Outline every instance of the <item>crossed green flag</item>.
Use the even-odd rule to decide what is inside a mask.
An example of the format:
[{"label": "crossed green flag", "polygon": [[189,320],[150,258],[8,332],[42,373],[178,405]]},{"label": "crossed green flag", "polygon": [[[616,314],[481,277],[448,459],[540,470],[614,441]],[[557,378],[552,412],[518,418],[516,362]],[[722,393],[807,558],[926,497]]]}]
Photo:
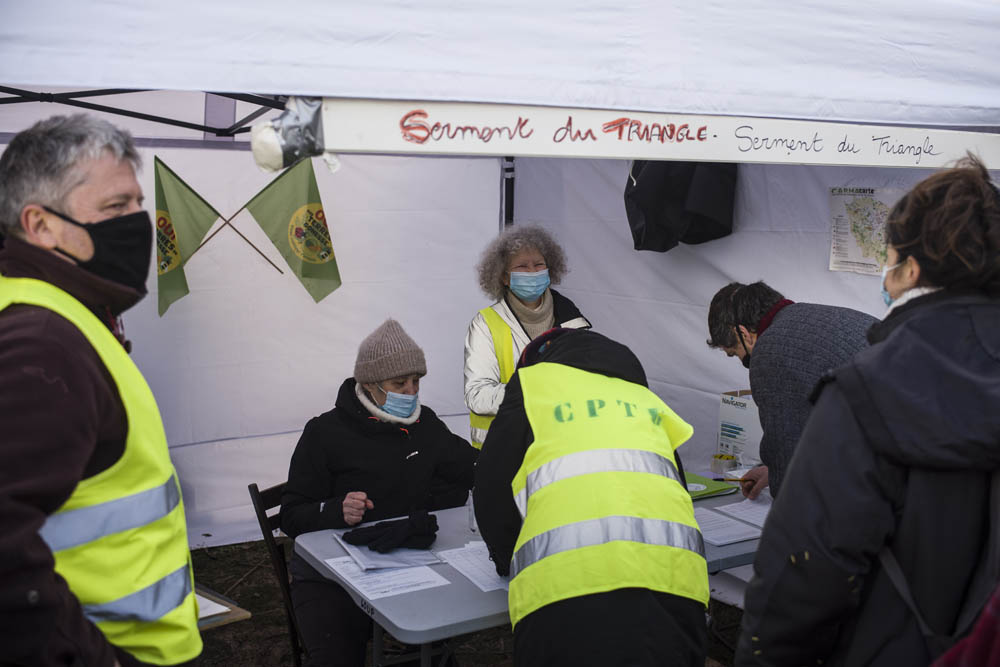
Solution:
[{"label": "crossed green flag", "polygon": [[[278,250],[315,302],[320,301],[342,284],[311,161],[304,159],[281,174],[242,207],[248,210]],[[189,293],[183,266],[200,245],[205,235],[216,219],[222,218],[227,225],[232,218],[225,219],[160,160],[155,158],[155,183],[157,256],[160,316],[175,301]]]},{"label": "crossed green flag", "polygon": [[320,301],[342,284],[311,160],[306,158],[286,170],[248,202],[245,206],[284,258],[290,268],[316,302]]},{"label": "crossed green flag", "polygon": [[196,249],[213,223],[222,216],[161,161],[158,157],[154,157],[158,291],[158,312],[161,317],[171,304],[189,293],[189,289],[183,267]]}]

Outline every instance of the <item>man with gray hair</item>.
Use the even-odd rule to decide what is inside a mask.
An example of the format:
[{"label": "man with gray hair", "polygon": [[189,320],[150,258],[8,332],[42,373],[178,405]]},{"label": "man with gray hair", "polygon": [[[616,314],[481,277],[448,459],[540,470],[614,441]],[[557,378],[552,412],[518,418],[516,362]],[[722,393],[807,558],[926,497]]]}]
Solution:
[{"label": "man with gray hair", "polygon": [[165,435],[153,395],[128,354],[119,316],[145,296],[153,232],[135,173],[141,162],[130,135],[105,121],[83,115],[49,117],[15,136],[0,158],[0,378],[0,417],[3,433],[0,449],[0,665],[190,665],[202,651],[180,486],[168,455]]}]

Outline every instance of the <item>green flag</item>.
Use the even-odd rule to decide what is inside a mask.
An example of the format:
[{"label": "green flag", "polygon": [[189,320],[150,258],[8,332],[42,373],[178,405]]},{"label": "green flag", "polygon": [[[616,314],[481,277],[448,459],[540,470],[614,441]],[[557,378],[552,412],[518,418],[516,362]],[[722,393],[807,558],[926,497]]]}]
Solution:
[{"label": "green flag", "polygon": [[161,317],[173,302],[188,294],[189,290],[183,268],[188,259],[199,246],[206,233],[220,214],[203,199],[160,160],[154,156],[158,290],[158,312]]},{"label": "green flag", "polygon": [[289,266],[315,301],[320,301],[341,285],[341,281],[311,161],[308,157],[286,170],[247,203],[245,207],[252,215],[284,258]]}]

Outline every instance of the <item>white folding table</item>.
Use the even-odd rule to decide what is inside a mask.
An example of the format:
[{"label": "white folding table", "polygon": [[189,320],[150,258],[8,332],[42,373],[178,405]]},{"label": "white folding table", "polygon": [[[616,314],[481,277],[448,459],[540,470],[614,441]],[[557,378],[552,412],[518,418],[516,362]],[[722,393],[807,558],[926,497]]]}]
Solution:
[{"label": "white folding table", "polygon": [[[499,590],[484,592],[447,562],[428,566],[449,581],[447,585],[371,600],[354,588],[324,561],[343,556],[346,552],[333,536],[334,530],[324,530],[300,535],[295,541],[295,551],[316,570],[345,588],[356,604],[372,617],[376,625],[374,650],[377,665],[381,662],[381,629],[403,642],[421,646],[421,666],[429,667],[431,663],[431,642],[502,625],[508,624],[507,591]],[[469,529],[467,506],[435,512],[440,527],[432,550],[439,551],[460,547],[482,537]],[[722,570],[752,562],[758,541],[750,540],[720,547],[705,544],[708,571],[713,574]],[[697,500],[694,506],[710,508],[744,500],[739,492],[729,495]]]}]

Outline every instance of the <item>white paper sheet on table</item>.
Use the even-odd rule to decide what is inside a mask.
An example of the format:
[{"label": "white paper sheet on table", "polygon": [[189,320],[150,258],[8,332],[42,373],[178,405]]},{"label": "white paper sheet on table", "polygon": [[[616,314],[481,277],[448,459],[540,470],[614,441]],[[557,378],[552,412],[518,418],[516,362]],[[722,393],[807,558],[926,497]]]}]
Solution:
[{"label": "white paper sheet on table", "polygon": [[497,575],[494,564],[489,557],[489,552],[484,542],[480,541],[472,541],[462,547],[438,552],[438,556],[457,570],[474,583],[484,592],[509,589],[509,578]]},{"label": "white paper sheet on table", "polygon": [[712,545],[721,546],[742,541],[759,538],[761,533],[760,529],[746,523],[741,522],[709,509],[697,508],[694,510],[695,518],[699,525],[703,538]]},{"label": "white paper sheet on table", "polygon": [[771,497],[766,491],[754,500],[747,499],[739,503],[734,503],[714,508],[716,511],[724,513],[741,520],[763,528],[766,519],[771,507]]},{"label": "white paper sheet on table", "polygon": [[348,555],[336,558],[326,559],[325,563],[337,572],[352,586],[370,600],[446,585],[450,582],[425,564],[421,566],[363,571]]},{"label": "white paper sheet on table", "polygon": [[200,619],[230,611],[230,608],[217,603],[201,595],[196,593],[196,599],[198,607],[198,618]]},{"label": "white paper sheet on table", "polygon": [[367,546],[357,546],[349,544],[342,539],[342,533],[347,531],[339,531],[334,533],[334,537],[347,553],[361,569],[366,570],[385,568],[395,568],[434,564],[442,561],[434,553],[428,550],[400,548],[385,554],[370,550]]}]

